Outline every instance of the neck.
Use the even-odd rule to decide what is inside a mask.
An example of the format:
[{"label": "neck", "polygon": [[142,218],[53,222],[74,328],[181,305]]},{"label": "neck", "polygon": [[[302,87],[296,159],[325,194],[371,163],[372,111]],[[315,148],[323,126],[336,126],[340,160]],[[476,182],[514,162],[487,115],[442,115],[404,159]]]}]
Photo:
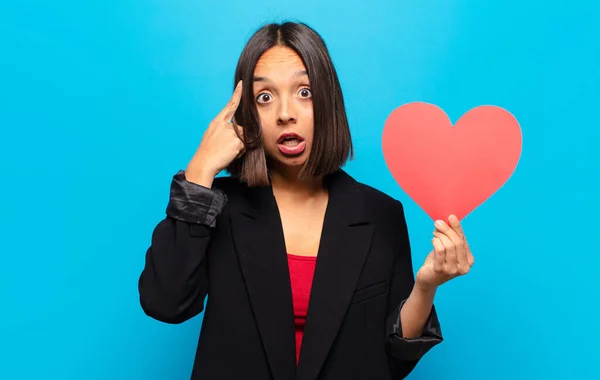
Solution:
[{"label": "neck", "polygon": [[284,170],[272,168],[270,172],[271,174],[271,183],[275,194],[278,195],[292,196],[296,198],[302,198],[306,199],[321,195],[325,192],[323,178],[319,177],[306,179],[300,179],[299,176],[300,169],[292,168]]}]

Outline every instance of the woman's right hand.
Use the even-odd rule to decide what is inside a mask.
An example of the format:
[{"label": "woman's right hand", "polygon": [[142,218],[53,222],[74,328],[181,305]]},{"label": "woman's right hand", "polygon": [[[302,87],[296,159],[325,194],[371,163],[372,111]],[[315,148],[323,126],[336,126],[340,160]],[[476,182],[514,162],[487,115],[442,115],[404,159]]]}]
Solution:
[{"label": "woman's right hand", "polygon": [[236,133],[234,128],[238,128],[239,135],[243,137],[243,127],[231,122],[236,111],[239,105],[242,93],[242,82],[239,81],[229,102],[225,107],[209,125],[202,138],[200,145],[189,163],[185,171],[186,180],[209,188],[211,187],[215,176],[222,170],[226,168],[234,159],[240,156],[244,153],[244,145]]}]

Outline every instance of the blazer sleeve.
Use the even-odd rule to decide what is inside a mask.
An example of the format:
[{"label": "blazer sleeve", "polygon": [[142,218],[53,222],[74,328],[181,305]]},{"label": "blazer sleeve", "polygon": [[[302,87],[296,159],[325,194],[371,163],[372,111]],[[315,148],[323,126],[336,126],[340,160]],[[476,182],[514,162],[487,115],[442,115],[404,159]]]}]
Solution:
[{"label": "blazer sleeve", "polygon": [[181,323],[195,316],[203,311],[205,298],[208,292],[207,253],[212,231],[216,226],[216,219],[223,209],[227,201],[225,193],[215,188],[211,189],[189,182],[185,178],[184,172],[180,170],[172,178],[170,189],[170,196],[166,211],[166,217],[156,225],[152,234],[151,244],[145,254],[145,264],[138,281],[138,288],[141,307],[147,315],[157,320],[168,323]]},{"label": "blazer sleeve", "polygon": [[431,349],[443,340],[440,323],[434,305],[429,315],[423,330],[421,336],[413,338],[403,338],[402,328],[400,320],[400,312],[403,306],[411,292],[415,282],[412,261],[410,243],[406,221],[402,204],[398,202],[395,231],[398,231],[398,241],[399,251],[394,268],[388,311],[386,345],[390,361],[390,367],[395,379],[405,378],[412,371],[423,356]]}]

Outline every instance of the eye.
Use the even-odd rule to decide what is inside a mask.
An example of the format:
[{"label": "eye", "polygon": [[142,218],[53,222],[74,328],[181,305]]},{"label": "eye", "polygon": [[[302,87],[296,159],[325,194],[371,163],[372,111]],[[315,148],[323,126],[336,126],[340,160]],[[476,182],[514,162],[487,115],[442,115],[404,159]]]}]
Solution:
[{"label": "eye", "polygon": [[256,99],[258,103],[266,103],[270,101],[272,96],[266,93],[262,93],[258,95]]},{"label": "eye", "polygon": [[310,89],[308,88],[304,88],[299,91],[300,96],[304,98],[308,98],[312,97],[312,93]]}]

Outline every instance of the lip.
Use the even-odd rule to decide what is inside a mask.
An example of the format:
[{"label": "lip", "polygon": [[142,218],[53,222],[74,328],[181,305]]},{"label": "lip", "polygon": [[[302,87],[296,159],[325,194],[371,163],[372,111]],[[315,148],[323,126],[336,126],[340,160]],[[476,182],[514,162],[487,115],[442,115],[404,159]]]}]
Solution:
[{"label": "lip", "polygon": [[[294,132],[288,132],[279,136],[277,142],[279,151],[284,155],[289,157],[293,157],[301,155],[306,149],[306,144],[304,140],[301,136]],[[299,140],[299,144],[293,147],[289,146],[283,144],[283,141],[288,138],[293,138]]]},{"label": "lip", "polygon": [[303,142],[304,140],[301,136],[294,132],[287,132],[280,135],[277,141],[278,144],[281,144],[285,139],[292,138],[298,139],[299,141]]}]

